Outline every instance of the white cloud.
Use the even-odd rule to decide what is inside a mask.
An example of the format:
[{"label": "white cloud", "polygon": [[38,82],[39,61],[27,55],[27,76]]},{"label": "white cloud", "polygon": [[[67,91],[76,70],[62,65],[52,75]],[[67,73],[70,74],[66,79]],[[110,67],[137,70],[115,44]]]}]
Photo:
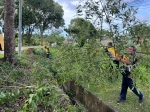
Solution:
[{"label": "white cloud", "polygon": [[74,18],[75,18],[76,12],[75,10],[70,10],[68,4],[63,3],[62,5],[63,7],[64,13],[64,17],[63,17],[65,21],[65,25],[66,27],[70,24],[70,20]]},{"label": "white cloud", "polygon": [[58,3],[59,0],[53,0]]},{"label": "white cloud", "polygon": [[[85,1],[83,0],[82,1],[80,0],[62,0],[64,1],[60,0],[54,0],[54,1],[59,3],[63,8],[64,12],[64,16],[63,17],[65,21],[65,27],[69,27],[68,26],[70,23],[71,19],[75,18],[76,16],[77,18],[76,13],[75,6],[77,6],[78,5],[80,1],[83,2]],[[149,11],[143,11],[142,7],[141,9],[138,10],[138,14],[136,14],[136,17],[141,20],[144,20],[149,19],[149,14],[150,16]],[[122,1],[133,3],[134,0],[124,0]],[[121,21],[117,21],[119,25],[120,22]]]},{"label": "white cloud", "polygon": [[69,2],[75,6],[77,6],[79,4],[79,0],[75,1]]},{"label": "white cloud", "polygon": [[125,2],[133,2],[135,0],[122,0]]}]

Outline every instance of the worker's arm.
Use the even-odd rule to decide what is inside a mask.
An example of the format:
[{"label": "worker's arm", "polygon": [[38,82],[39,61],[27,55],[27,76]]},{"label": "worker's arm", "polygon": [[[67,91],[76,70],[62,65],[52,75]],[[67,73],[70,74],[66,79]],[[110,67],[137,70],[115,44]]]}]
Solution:
[{"label": "worker's arm", "polygon": [[116,57],[116,60],[128,65],[132,64],[129,60],[125,60],[119,57]]}]

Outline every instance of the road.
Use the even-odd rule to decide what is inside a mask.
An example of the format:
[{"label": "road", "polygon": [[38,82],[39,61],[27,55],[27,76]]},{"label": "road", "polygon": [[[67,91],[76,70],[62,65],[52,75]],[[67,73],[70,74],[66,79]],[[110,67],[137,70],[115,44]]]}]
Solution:
[{"label": "road", "polygon": [[[44,48],[46,46],[24,46],[20,48],[22,49],[21,50],[27,49],[30,48]],[[16,47],[15,50],[18,51],[18,47]]]}]

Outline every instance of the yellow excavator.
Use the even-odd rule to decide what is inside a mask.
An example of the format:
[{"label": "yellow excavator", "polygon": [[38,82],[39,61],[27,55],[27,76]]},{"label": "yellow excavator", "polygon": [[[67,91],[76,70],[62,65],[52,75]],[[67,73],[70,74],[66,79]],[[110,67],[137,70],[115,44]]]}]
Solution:
[{"label": "yellow excavator", "polygon": [[1,32],[0,35],[0,51],[3,51],[4,49],[4,38]]}]

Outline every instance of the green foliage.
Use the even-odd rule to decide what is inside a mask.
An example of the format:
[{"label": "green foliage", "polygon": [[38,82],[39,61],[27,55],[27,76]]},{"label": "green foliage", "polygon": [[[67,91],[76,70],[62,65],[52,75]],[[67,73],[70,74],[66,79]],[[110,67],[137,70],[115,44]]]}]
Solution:
[{"label": "green foliage", "polygon": [[37,111],[41,110],[40,111],[45,108],[48,108],[49,111],[51,111],[55,109],[56,108],[58,108],[59,100],[60,93],[56,92],[60,89],[55,87],[57,86],[49,86],[47,87],[40,87],[35,90],[34,93],[30,93],[29,96],[29,98],[25,100],[25,105],[24,103],[23,110],[26,111]]},{"label": "green foliage", "polygon": [[[115,77],[120,74],[104,52],[100,44],[93,41],[89,44],[85,44],[86,39],[94,40],[98,37],[101,38],[103,34],[106,34],[107,36],[112,38],[116,45],[117,49],[122,50],[121,53],[125,53],[125,48],[130,44],[132,44],[132,39],[136,40],[138,36],[149,38],[148,37],[149,26],[145,24],[137,24],[135,16],[137,10],[127,6],[127,3],[122,2],[122,0],[118,0],[88,1],[80,4],[77,9],[79,15],[82,15],[83,9],[85,13],[86,20],[80,18],[74,19],[69,27],[66,31],[74,38],[78,40],[80,47],[81,48],[70,45],[68,46],[62,46],[56,53],[54,49],[50,50],[53,55],[54,52],[56,56],[51,58],[52,60],[45,58],[43,58],[44,54],[44,50],[35,50],[39,56],[33,55],[27,55],[23,56],[17,60],[17,64],[13,65],[6,63],[0,62],[0,83],[1,87],[0,98],[0,104],[8,111],[16,111],[17,109],[21,111],[36,111],[40,110],[45,111],[55,111],[59,112],[66,111],[77,111],[74,107],[67,103],[67,105],[57,103],[61,96],[57,83],[56,79],[54,79],[52,75],[51,70],[55,71],[57,73],[56,77],[60,85],[68,81],[75,80],[77,84],[81,84],[83,86],[87,89],[92,91],[98,95],[110,104],[116,107],[120,110],[124,112],[128,109],[132,111],[148,111],[150,102],[147,98],[150,97],[149,80],[150,77],[149,72],[149,57],[148,53],[150,45],[148,40],[144,41],[140,46],[138,46],[141,51],[145,50],[147,54],[138,54],[141,55],[139,65],[136,70],[132,74],[133,78],[137,81],[141,88],[143,93],[146,98],[145,102],[141,105],[134,103],[136,98],[130,96],[134,96],[129,92],[129,96],[132,98],[127,103],[119,105],[116,104],[116,99],[118,99],[118,95],[120,88],[120,83]],[[43,12],[44,14],[48,11],[52,10],[52,12],[57,10],[60,13],[55,13],[58,18],[57,19],[60,20],[63,14],[62,8],[58,4],[49,4],[46,2],[51,2],[46,0],[42,1],[38,0],[25,0],[26,6],[24,12],[30,14],[24,16],[28,26],[25,25],[30,35],[33,30],[33,23],[37,24],[37,28],[41,28],[41,33],[50,25],[57,27],[61,24],[62,26],[63,20],[58,24],[46,23],[57,18],[51,16],[51,15],[44,19],[43,15],[39,14],[39,12]],[[16,102],[21,96],[25,96],[22,99],[20,107],[15,110],[9,107],[13,106],[16,107]],[[108,31],[103,31],[105,22],[108,25],[109,29]],[[114,21],[121,21],[122,25],[121,26],[115,23]],[[93,25],[93,24],[99,27],[97,31]],[[68,98],[65,97],[64,99],[68,101]],[[46,7],[50,5],[51,9]],[[127,40],[131,39],[131,43]],[[88,21],[87,20],[93,21],[93,23]],[[119,30],[120,28],[124,30],[124,31]],[[47,19],[48,21],[42,21]],[[113,65],[113,68],[109,65]],[[109,81],[110,78],[112,82]],[[65,101],[63,100],[61,103]]]},{"label": "green foliage", "polygon": [[[138,111],[139,112],[143,110],[145,111],[149,110],[149,106],[150,102],[148,98],[150,93],[149,88],[150,81],[149,80],[150,76],[149,72],[149,62],[146,61],[149,60],[149,55],[142,54],[138,54],[139,56],[139,61],[138,66],[132,73],[133,80],[137,82],[137,87],[140,88],[146,98],[147,99],[143,101],[145,102],[139,106],[139,104],[137,100],[137,97],[129,91],[128,92],[129,97],[127,103],[118,105],[116,102],[117,98],[118,100],[121,83],[121,77],[122,77],[119,71],[115,67],[104,52],[103,53],[103,49],[101,49],[99,44],[94,43],[94,45],[88,45],[88,44],[81,48],[75,47],[70,45],[68,46],[62,46],[58,53],[57,57],[53,58],[52,65],[53,69],[57,72],[56,78],[57,78],[59,83],[64,83],[73,80],[78,84],[83,86],[86,89],[91,91],[107,102],[111,105],[115,106],[117,108],[121,111],[124,112],[128,109],[132,110],[134,112]],[[116,78],[117,74],[119,76],[117,80]],[[110,64],[112,64],[113,68],[110,67]],[[135,103],[133,105],[133,102],[137,102]]]},{"label": "green foliage", "polygon": [[39,49],[35,49],[35,54],[42,56],[45,56],[46,54],[45,49],[43,48]]},{"label": "green foliage", "polygon": [[[22,24],[23,30],[27,31],[30,29],[28,29],[30,25],[36,23],[35,13],[32,9],[31,11],[31,8],[23,2],[22,13],[23,17],[22,15],[22,22],[23,20]],[[18,18],[19,16],[19,2],[20,1],[16,2],[16,6],[17,12],[15,15],[15,26],[17,29],[19,22]],[[27,28],[26,30],[24,29]]]},{"label": "green foliage", "polygon": [[97,38],[100,38],[98,39],[102,40],[107,37],[108,39],[108,37],[111,38],[111,37],[108,36],[110,36],[110,32],[109,31],[104,29],[100,29],[99,31],[98,29]]},{"label": "green foliage", "polygon": [[3,6],[4,4],[3,0],[0,0],[0,6]]},{"label": "green foliage", "polygon": [[35,16],[36,22],[34,23],[36,28],[38,28],[40,30],[41,44],[42,44],[43,35],[44,31],[48,29],[48,28],[52,28],[53,27],[58,28],[64,25],[63,12],[63,10],[61,6],[57,3],[56,3],[52,0],[42,0],[44,1],[38,0],[25,0],[26,5],[30,7],[30,10],[33,10],[35,14]]},{"label": "green foliage", "polygon": [[70,34],[68,35],[71,35],[78,43],[80,47],[83,47],[87,40],[88,39],[95,39],[97,34],[97,30],[95,28],[92,23],[82,18],[74,18],[76,19],[72,19],[71,21],[68,29],[65,29],[66,32]]},{"label": "green foliage", "polygon": [[[77,8],[77,12],[79,16],[84,15],[85,15],[85,19],[86,19],[92,22],[100,32],[99,38],[101,39],[103,32],[102,30],[107,28],[108,32],[109,32],[107,36],[112,39],[114,43],[119,46],[124,44],[126,40],[128,40],[130,39],[126,36],[129,34],[127,29],[137,24],[138,22],[136,19],[135,14],[137,13],[137,9],[135,9],[132,7],[128,6],[128,4],[122,0],[102,0],[98,1],[90,0],[86,0],[83,2],[82,0],[79,4]],[[124,37],[126,37],[125,40],[124,42]],[[133,35],[133,33],[131,37],[135,36]],[[86,30],[86,27],[85,28]]]},{"label": "green foliage", "polygon": [[40,39],[39,38],[35,38],[31,37],[29,40],[29,36],[25,34],[23,36],[23,45],[25,46],[29,44],[29,42],[31,46],[36,46],[40,45]]},{"label": "green foliage", "polygon": [[[24,0],[22,10],[23,19],[22,17],[23,24],[22,22],[23,36],[25,32],[27,36],[25,40],[27,40],[29,46],[32,42],[31,38],[32,34],[35,30],[35,29],[40,31],[41,44],[42,46],[43,40],[42,42],[43,36],[44,31],[48,29],[49,28],[51,29],[52,27],[57,28],[62,27],[64,24],[63,14],[64,14],[62,7],[57,3],[56,3],[52,0],[33,0]],[[19,7],[19,2],[18,0],[14,3],[16,3],[16,7],[15,22],[15,26],[17,29],[18,25]],[[35,42],[34,44],[36,44]]]},{"label": "green foliage", "polygon": [[[27,34],[25,34],[22,36],[22,46],[28,46],[29,43],[30,43],[31,46],[39,46],[40,45],[40,39],[36,37],[33,35],[29,41],[29,38]],[[15,38],[15,45],[17,47],[18,46],[18,34],[17,33]],[[36,36],[38,36],[36,35]],[[30,42],[29,42],[30,41]]]},{"label": "green foliage", "polygon": [[134,27],[129,27],[129,35],[131,35],[135,37],[135,36],[140,37],[144,37],[145,38],[149,37],[150,34],[149,33],[150,26],[148,22],[142,22],[144,23],[139,23],[133,26]]},{"label": "green foliage", "polygon": [[20,95],[20,91],[15,91],[9,92],[4,91],[0,92],[0,105],[4,105],[4,102],[10,103],[15,101],[18,97]]},{"label": "green foliage", "polygon": [[[71,46],[66,46],[61,48],[57,57],[55,57],[52,65],[55,70],[57,71],[58,75],[58,80],[62,83],[72,80],[74,80],[81,83],[81,84],[85,84],[88,83],[89,85],[93,85],[98,87],[104,87],[105,85],[105,80],[112,76],[112,74],[108,74],[108,73],[111,69],[111,67],[109,66],[111,62],[106,54],[103,53],[103,51],[97,43],[94,47],[94,45],[86,45],[85,47],[81,48]],[[112,72],[114,76],[118,74],[117,73],[114,68],[114,71]]]},{"label": "green foliage", "polygon": [[59,112],[66,111],[72,111],[76,112],[77,110],[75,106],[70,105],[70,102],[69,97],[64,94],[63,94],[62,90],[58,87],[56,79],[55,80],[50,72],[50,67],[51,67],[50,63],[50,59],[41,56],[30,54],[32,55],[27,54],[29,55],[21,55],[23,56],[17,58],[16,63],[15,65],[6,62],[4,63],[0,61],[0,89],[1,87],[0,96],[0,107],[2,106],[5,111],[25,111],[23,112],[30,111],[55,111]]},{"label": "green foliage", "polygon": [[59,46],[60,46],[64,43],[62,42],[66,39],[64,37],[59,35],[61,33],[58,32],[54,32],[56,33],[52,33],[51,35],[45,37],[44,40],[45,41],[49,43],[50,44],[55,43]]}]

